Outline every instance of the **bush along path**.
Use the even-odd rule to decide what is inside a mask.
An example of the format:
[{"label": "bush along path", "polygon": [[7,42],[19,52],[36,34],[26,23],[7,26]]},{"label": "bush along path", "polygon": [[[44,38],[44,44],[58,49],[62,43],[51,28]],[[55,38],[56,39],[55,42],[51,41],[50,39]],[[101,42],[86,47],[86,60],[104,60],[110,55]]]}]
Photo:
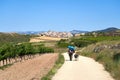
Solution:
[{"label": "bush along path", "polygon": [[62,54],[64,55],[65,59],[65,63],[63,65],[58,71],[55,75],[56,76],[53,76],[52,80],[114,80],[107,71],[106,72],[102,64],[100,64],[91,58],[83,57],[84,56],[79,56],[78,62],[77,60],[76,62],[74,58],[73,57],[73,61],[69,61],[69,57],[67,53]]}]

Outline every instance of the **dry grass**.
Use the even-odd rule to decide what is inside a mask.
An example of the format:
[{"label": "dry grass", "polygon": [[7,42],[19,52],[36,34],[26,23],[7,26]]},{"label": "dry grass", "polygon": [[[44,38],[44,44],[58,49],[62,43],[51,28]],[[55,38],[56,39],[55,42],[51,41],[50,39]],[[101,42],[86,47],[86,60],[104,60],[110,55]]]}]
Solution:
[{"label": "dry grass", "polygon": [[[98,61],[104,65],[105,69],[111,73],[111,74],[116,80],[120,80],[120,75],[119,77],[120,73],[120,56],[119,58],[120,51],[119,47],[116,47],[116,45],[120,44],[120,41],[102,41],[104,42],[99,42],[95,44],[90,45],[86,47],[85,48],[82,52],[81,54],[87,56],[94,58],[97,62]],[[97,51],[95,51],[96,48]]]},{"label": "dry grass", "polygon": [[39,37],[35,37],[30,39],[30,42],[35,42],[48,41],[58,41],[62,39],[68,39],[66,38],[61,38],[49,37],[45,36],[41,36]]}]

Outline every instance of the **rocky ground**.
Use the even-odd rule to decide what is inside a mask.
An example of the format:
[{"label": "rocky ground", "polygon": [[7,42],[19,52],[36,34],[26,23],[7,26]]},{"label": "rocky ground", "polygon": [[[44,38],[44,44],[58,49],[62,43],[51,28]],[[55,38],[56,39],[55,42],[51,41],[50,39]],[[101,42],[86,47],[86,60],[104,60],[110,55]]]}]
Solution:
[{"label": "rocky ground", "polygon": [[9,67],[3,70],[0,70],[0,80],[40,80],[42,76],[43,76],[48,73],[48,72],[53,66],[58,57],[58,54],[44,54],[42,55],[32,59],[21,62],[16,63]]}]

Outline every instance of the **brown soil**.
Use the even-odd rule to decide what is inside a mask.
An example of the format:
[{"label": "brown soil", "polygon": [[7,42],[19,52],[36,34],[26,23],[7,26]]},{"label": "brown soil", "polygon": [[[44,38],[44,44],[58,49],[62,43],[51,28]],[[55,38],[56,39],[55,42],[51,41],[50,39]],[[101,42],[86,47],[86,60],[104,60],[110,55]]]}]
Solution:
[{"label": "brown soil", "polygon": [[13,65],[9,67],[4,70],[0,70],[0,80],[40,80],[42,76],[43,76],[48,73],[48,72],[53,66],[58,57],[58,54],[44,54],[42,55],[32,59],[21,62],[16,63]]}]

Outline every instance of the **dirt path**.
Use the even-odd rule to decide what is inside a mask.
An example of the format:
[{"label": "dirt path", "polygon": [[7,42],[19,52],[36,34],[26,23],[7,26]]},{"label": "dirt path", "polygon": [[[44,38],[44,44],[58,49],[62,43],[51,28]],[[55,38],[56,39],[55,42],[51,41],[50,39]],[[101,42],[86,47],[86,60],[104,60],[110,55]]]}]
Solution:
[{"label": "dirt path", "polygon": [[97,62],[96,63],[93,59],[81,56],[79,56],[79,60],[78,61],[74,61],[74,58],[73,61],[69,61],[69,58],[67,53],[62,54],[64,55],[66,61],[65,62],[63,65],[58,71],[52,79],[53,80],[114,80],[107,71],[105,71],[103,66]]},{"label": "dirt path", "polygon": [[47,73],[48,73],[48,71],[52,68],[54,64],[57,59],[57,56],[59,55],[55,54],[44,54],[42,55],[37,57],[33,59],[28,60],[23,62],[20,62],[16,63],[10,67],[5,69],[6,70],[0,70],[0,80],[40,80],[41,77]]}]

